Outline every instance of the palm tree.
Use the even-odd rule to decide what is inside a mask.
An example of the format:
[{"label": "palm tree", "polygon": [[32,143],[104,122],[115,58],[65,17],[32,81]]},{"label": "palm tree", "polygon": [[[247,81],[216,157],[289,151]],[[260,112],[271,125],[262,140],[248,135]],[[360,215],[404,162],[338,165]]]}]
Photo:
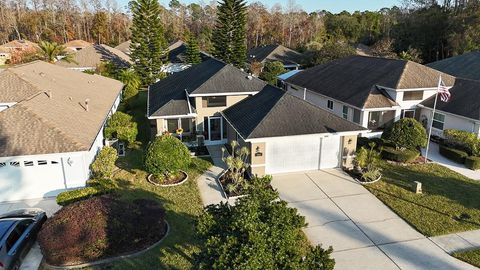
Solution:
[{"label": "palm tree", "polygon": [[73,54],[67,52],[66,47],[62,45],[55,43],[57,42],[40,41],[39,45],[40,49],[40,53],[44,60],[50,63],[53,63],[59,60],[65,61],[69,63],[75,62],[73,58]]},{"label": "palm tree", "polygon": [[118,74],[118,79],[124,83],[125,85],[125,89],[123,97],[125,101],[126,100],[127,100],[134,96],[136,96],[141,85],[141,79],[135,71],[131,69],[123,69],[125,70],[121,70]]}]

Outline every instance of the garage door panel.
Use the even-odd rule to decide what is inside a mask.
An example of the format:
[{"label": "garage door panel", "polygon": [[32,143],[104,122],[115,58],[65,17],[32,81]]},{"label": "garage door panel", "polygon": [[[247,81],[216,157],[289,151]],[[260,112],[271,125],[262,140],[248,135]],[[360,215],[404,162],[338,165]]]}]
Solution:
[{"label": "garage door panel", "polygon": [[326,137],[322,138],[322,152],[320,164],[321,164],[320,168],[323,169],[331,168],[335,168],[339,166],[340,162],[340,137],[338,136],[328,136],[330,137]]}]

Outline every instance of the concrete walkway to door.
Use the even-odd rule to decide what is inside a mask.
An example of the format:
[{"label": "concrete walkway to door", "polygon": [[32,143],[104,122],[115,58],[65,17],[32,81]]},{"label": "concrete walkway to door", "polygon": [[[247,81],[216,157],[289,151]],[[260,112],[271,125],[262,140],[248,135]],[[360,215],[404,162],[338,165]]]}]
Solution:
[{"label": "concrete walkway to door", "polygon": [[336,261],[336,269],[342,270],[359,269],[436,269],[478,269],[450,256],[433,242],[416,231],[362,186],[340,170],[319,171],[278,175],[274,175],[272,184],[279,192],[282,199],[287,201],[291,207],[297,208],[300,214],[306,217],[308,225],[304,230],[312,244],[321,244],[325,247],[333,246],[334,250],[333,256]]}]

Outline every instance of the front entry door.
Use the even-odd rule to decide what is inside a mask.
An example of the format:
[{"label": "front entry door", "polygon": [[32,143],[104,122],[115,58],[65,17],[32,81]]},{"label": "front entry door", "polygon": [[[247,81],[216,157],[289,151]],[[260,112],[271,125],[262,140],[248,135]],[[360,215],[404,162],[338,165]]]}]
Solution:
[{"label": "front entry door", "polygon": [[221,120],[221,118],[219,117],[210,117],[209,120],[209,129],[210,141],[217,141],[222,140]]}]

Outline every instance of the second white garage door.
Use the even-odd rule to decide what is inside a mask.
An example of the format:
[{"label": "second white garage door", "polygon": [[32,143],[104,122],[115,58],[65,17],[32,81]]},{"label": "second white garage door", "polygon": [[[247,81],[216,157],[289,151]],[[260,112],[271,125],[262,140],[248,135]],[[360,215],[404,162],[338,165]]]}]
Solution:
[{"label": "second white garage door", "polygon": [[331,136],[327,137],[315,136],[294,136],[290,137],[286,137],[271,139],[266,142],[266,173],[271,174],[293,172],[333,168],[338,167],[340,163],[340,136]]}]

